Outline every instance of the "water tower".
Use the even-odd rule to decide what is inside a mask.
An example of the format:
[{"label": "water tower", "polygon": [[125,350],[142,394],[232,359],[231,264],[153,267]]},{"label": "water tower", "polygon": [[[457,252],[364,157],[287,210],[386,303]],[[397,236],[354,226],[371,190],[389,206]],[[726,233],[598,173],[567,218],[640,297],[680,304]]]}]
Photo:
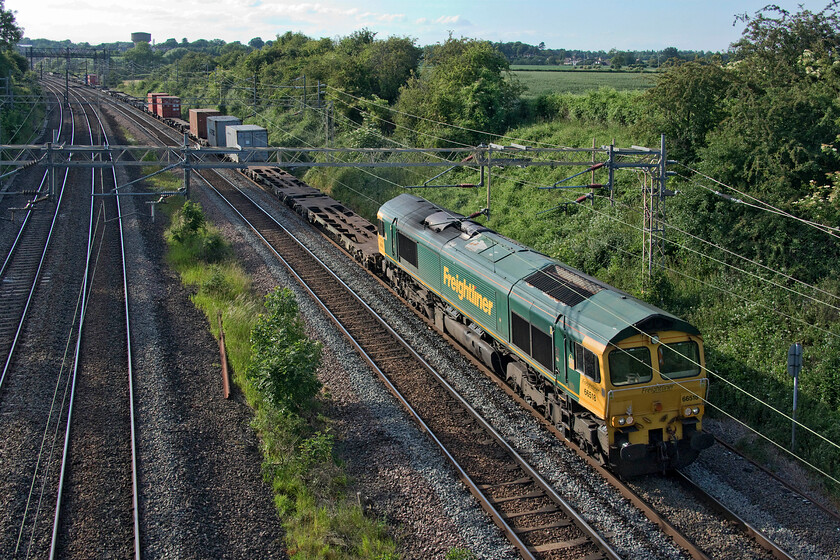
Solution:
[{"label": "water tower", "polygon": [[146,32],[135,32],[131,34],[131,41],[136,45],[139,43],[143,42],[147,43],[151,43],[151,34]]}]

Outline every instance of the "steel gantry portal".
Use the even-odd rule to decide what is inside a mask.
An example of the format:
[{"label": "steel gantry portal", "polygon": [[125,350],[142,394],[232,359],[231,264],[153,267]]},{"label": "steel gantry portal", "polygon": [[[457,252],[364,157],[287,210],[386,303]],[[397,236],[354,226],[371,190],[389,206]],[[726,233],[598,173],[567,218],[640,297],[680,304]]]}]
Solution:
[{"label": "steel gantry portal", "polygon": [[[210,148],[193,145],[186,136],[181,146],[93,145],[71,145],[51,143],[40,145],[0,145],[0,167],[12,170],[0,175],[0,180],[24,167],[45,163],[53,173],[65,168],[158,167],[152,174],[116,187],[121,189],[154,174],[181,169],[184,173],[184,187],[177,194],[190,195],[190,171],[206,169],[244,169],[255,166],[289,169],[305,167],[349,167],[368,168],[409,167],[446,168],[421,185],[403,186],[407,189],[424,188],[486,188],[486,206],[471,216],[491,216],[491,180],[494,168],[517,167],[585,168],[542,189],[584,189],[590,192],[543,212],[594,199],[595,190],[606,191],[612,204],[615,191],[614,175],[616,170],[633,169],[645,176],[643,189],[645,216],[643,234],[647,269],[660,265],[654,253],[664,256],[664,221],[666,197],[674,193],[667,189],[668,175],[664,135],[659,150],[642,147],[618,148],[612,145],[592,148],[535,148],[518,144],[504,145],[494,144],[460,148],[322,148],[272,147],[244,149],[226,148]],[[440,184],[434,182],[455,168],[474,168],[480,179],[478,183]],[[594,172],[600,169],[606,170],[608,179],[604,184],[594,183]],[[592,179],[586,184],[568,184],[569,179],[591,173]],[[337,159],[342,156],[351,156],[352,162]],[[160,191],[147,196],[161,196]]]}]

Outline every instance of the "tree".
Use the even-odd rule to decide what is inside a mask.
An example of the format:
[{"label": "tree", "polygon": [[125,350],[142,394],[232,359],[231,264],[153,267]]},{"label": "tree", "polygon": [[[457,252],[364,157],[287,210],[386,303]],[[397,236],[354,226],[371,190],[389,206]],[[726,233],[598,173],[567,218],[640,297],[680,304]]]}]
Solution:
[{"label": "tree", "polygon": [[18,26],[15,19],[15,12],[9,10],[5,10],[5,0],[0,0],[0,72],[2,76],[7,76],[11,74],[17,77],[21,76],[26,70],[27,66],[27,62],[25,58],[15,51],[15,45],[20,41],[23,36],[23,29]]},{"label": "tree", "polygon": [[679,60],[680,58],[679,51],[674,47],[668,47],[662,50],[661,58],[663,62],[671,60]]},{"label": "tree", "polygon": [[390,37],[385,41],[377,41],[370,43],[361,55],[365,69],[370,73],[371,81],[370,93],[394,103],[398,97],[400,88],[404,85],[418,66],[421,50],[415,45],[415,41],[406,37]]},{"label": "tree", "polygon": [[660,78],[656,86],[645,93],[643,100],[647,107],[640,125],[649,138],[655,138],[660,134],[665,134],[669,144],[672,157],[690,164],[696,159],[698,150],[706,146],[706,135],[717,127],[727,114],[725,103],[733,79],[721,66],[690,62],[672,68]]},{"label": "tree", "polygon": [[266,312],[260,315],[251,333],[252,356],[246,374],[273,405],[282,410],[296,412],[307,408],[321,386],[315,374],[320,364],[322,347],[320,343],[310,340],[306,335],[303,322],[298,313],[298,307],[293,294],[288,288],[278,288],[264,297]]},{"label": "tree", "polygon": [[821,180],[825,172],[836,170],[836,162],[828,161],[822,147],[833,142],[840,130],[840,22],[835,3],[815,14],[805,9],[793,14],[772,5],[749,19],[741,41],[732,46],[737,62],[731,70],[735,86],[730,89],[727,113],[706,153],[706,159],[720,179],[737,183],[749,183],[759,193],[776,203],[787,203],[802,196],[811,181]]},{"label": "tree", "polygon": [[146,66],[150,65],[157,60],[157,55],[153,52],[149,43],[144,42],[140,42],[124,53],[125,60],[139,66]]},{"label": "tree", "polygon": [[[676,158],[693,163],[720,182],[747,194],[794,214],[802,212],[793,205],[813,195],[813,184],[823,184],[826,175],[840,171],[840,161],[823,149],[840,135],[840,23],[834,3],[818,14],[802,9],[793,15],[772,5],[748,20],[742,39],[732,47],[736,62],[725,67],[694,62],[671,68],[646,97],[656,110],[646,125],[661,128],[676,145],[671,152]],[[840,256],[835,244],[825,243],[822,234],[770,213],[751,211],[707,192],[679,212],[686,221],[685,228],[702,237],[714,239],[735,252],[810,282],[839,272]],[[810,247],[807,255],[790,247]]]},{"label": "tree", "polygon": [[509,123],[522,87],[510,74],[507,59],[488,42],[469,39],[455,39],[451,37],[442,44],[437,44],[426,61],[430,67],[419,76],[413,76],[402,89],[397,106],[402,115],[398,117],[400,125],[422,133],[412,140],[420,144],[447,145],[451,142],[473,144],[490,140],[480,132],[501,133]]},{"label": "tree", "polygon": [[184,47],[177,47],[172,49],[165,52],[162,56],[163,61],[169,64],[173,63],[179,60],[191,52],[190,50]]},{"label": "tree", "polygon": [[248,45],[257,50],[261,49],[265,44],[265,42],[259,37],[253,37],[248,43]]},{"label": "tree", "polygon": [[752,16],[743,15],[739,18],[747,24],[740,40],[732,45],[733,57],[742,63],[742,72],[748,73],[752,79],[776,85],[801,78],[805,70],[799,62],[803,54],[807,51],[819,58],[836,51],[837,47],[840,42],[840,15],[838,15],[838,3],[834,1],[821,11],[815,13],[804,9],[794,14],[773,5],[769,5]]},{"label": "tree", "polygon": [[0,0],[0,48],[7,49],[11,49],[20,41],[23,36],[23,29],[17,25],[14,11],[5,9],[5,0]]},{"label": "tree", "polygon": [[213,57],[206,53],[194,52],[188,52],[180,59],[180,71],[186,74],[193,73],[199,74],[215,68],[215,62]]}]

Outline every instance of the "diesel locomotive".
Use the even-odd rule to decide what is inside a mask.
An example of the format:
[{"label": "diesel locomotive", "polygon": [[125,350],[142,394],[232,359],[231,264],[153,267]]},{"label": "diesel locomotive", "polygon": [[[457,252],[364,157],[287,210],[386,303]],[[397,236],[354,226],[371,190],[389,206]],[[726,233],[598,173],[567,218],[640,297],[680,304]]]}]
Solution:
[{"label": "diesel locomotive", "polygon": [[628,477],[686,466],[714,441],[711,435],[700,430],[709,384],[704,365],[703,344],[699,331],[687,322],[499,234],[463,216],[441,208],[417,196],[402,194],[381,206],[376,217],[382,272],[404,298],[501,376],[558,427],[566,437],[621,476]]}]

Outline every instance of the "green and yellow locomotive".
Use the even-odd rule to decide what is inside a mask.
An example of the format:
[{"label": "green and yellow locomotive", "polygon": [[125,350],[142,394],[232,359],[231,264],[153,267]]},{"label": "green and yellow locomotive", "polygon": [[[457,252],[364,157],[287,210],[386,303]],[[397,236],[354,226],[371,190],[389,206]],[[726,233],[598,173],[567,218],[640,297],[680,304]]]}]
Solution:
[{"label": "green and yellow locomotive", "polygon": [[709,381],[705,375],[702,338],[695,328],[678,318],[452,212],[446,211],[419,197],[403,194],[382,205],[378,214],[378,240],[384,272],[398,292],[431,319],[439,330],[448,333],[512,385],[574,441],[617,473],[626,477],[686,466],[712,443],[712,437],[700,430]]}]

